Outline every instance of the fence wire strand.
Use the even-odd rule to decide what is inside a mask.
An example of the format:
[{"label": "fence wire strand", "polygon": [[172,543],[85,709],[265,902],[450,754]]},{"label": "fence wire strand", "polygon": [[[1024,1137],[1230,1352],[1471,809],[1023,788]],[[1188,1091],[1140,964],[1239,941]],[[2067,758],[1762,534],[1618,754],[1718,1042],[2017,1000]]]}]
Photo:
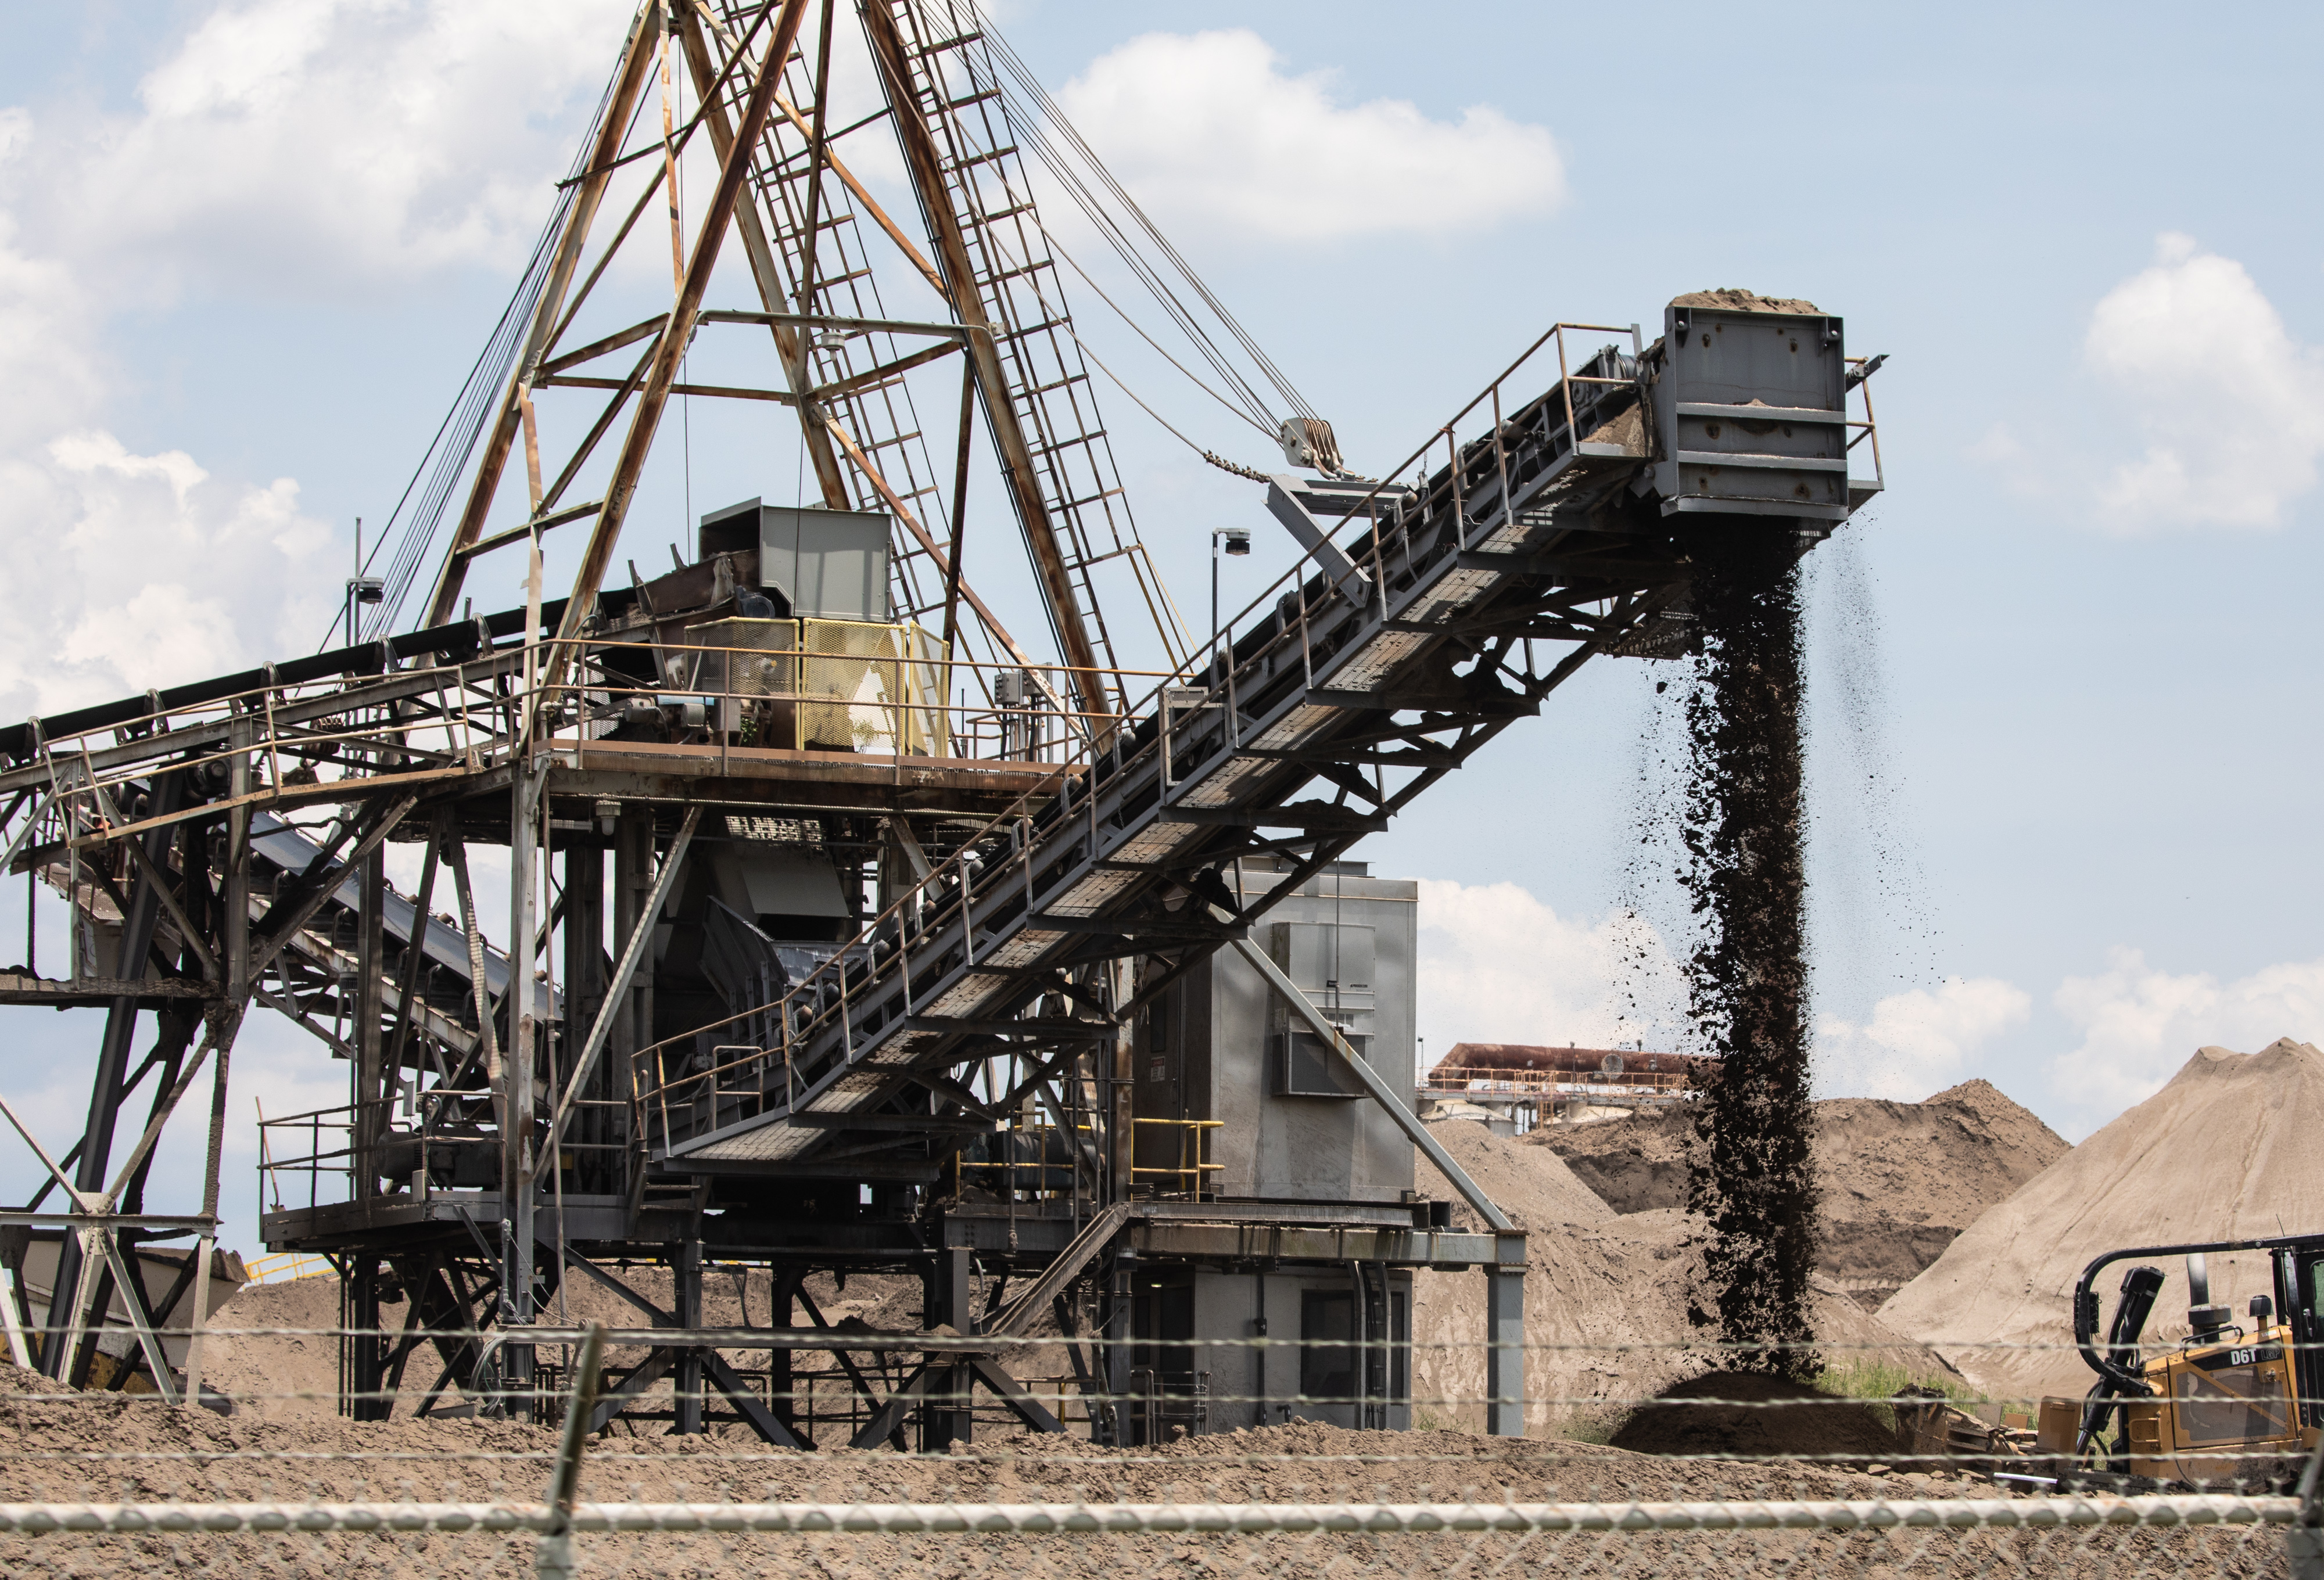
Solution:
[{"label": "fence wire strand", "polygon": [[[1095,1408],[1060,1435],[1030,1432],[986,1395],[965,1413],[972,1438],[927,1451],[775,1448],[759,1441],[719,1390],[705,1389],[706,1433],[670,1433],[678,1392],[667,1379],[650,1400],[663,1419],[616,1419],[595,1437],[559,1429],[667,1330],[604,1328],[534,1331],[548,1382],[528,1393],[463,1382],[459,1418],[413,1419],[417,1388],[378,1392],[387,1420],[343,1419],[349,1403],[282,1374],[245,1376],[209,1409],[169,1408],[154,1394],[74,1391],[13,1367],[0,1373],[0,1574],[35,1575],[727,1575],[1074,1577],[1462,1575],[1881,1575],[2100,1576],[2318,1575],[2318,1506],[2307,1454],[2232,1463],[2201,1485],[2067,1475],[1999,1424],[1985,1440],[1991,1452],[1916,1452],[1904,1424],[1914,1408],[1944,1408],[1960,1423],[2020,1419],[1969,1389],[1780,1398],[1729,1383],[1719,1345],[1526,1346],[1544,1365],[1584,1351],[1609,1373],[1682,1356],[1701,1373],[1692,1385],[1586,1396],[1536,1392],[1527,1404],[1593,1410],[1600,1429],[1497,1438],[1445,1428],[1362,1431],[1328,1419],[1346,1401],[1297,1399],[1291,1420],[1103,1443],[1122,1420]],[[1623,1447],[1620,1417],[1784,1425],[1787,1410],[1861,1411],[1858,1438],[1821,1453],[1795,1429],[1774,1450],[1674,1437],[1654,1453]],[[857,1348],[1007,1355],[1029,1372],[1058,1334],[1019,1339],[856,1332]],[[219,1326],[207,1333],[327,1353],[331,1346],[409,1337],[399,1329]],[[1480,1406],[1457,1389],[1398,1401],[1401,1411]],[[1062,1415],[1078,1391],[1037,1381],[1034,1394]],[[770,1409],[791,1402],[770,1369],[753,1374]],[[490,1330],[430,1333],[448,1342],[491,1339]],[[1845,1366],[1851,1346],[1824,1345],[1822,1361]],[[2064,1346],[1992,1346],[2015,1356]],[[1407,1353],[1478,1348],[1417,1343]],[[1219,1409],[1254,1402],[1222,1392]]]}]

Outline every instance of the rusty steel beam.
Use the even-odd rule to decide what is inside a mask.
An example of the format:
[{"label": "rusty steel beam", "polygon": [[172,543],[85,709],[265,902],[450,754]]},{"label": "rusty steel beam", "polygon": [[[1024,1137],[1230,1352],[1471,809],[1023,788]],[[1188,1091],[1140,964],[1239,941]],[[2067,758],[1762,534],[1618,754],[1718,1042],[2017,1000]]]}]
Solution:
[{"label": "rusty steel beam", "polygon": [[662,13],[659,0],[645,0],[633,21],[622,60],[576,196],[502,409],[486,443],[470,495],[444,564],[423,627],[445,624],[456,609],[469,556],[465,552],[479,537],[521,423],[523,409],[534,367],[559,318],[566,292],[613,169],[629,116],[651,72]]},{"label": "rusty steel beam", "polygon": [[[649,372],[638,395],[638,405],[576,576],[558,634],[567,644],[594,611],[600,587],[687,344],[725,233],[750,171],[750,155],[765,130],[782,69],[795,41],[808,0],[786,0],[720,172],[720,179],[703,216],[679,296],[655,344]],[[553,684],[572,659],[569,644],[551,657],[544,682]]]},{"label": "rusty steel beam", "polygon": [[[835,510],[853,509],[835,453],[820,425],[806,415],[814,392],[805,339],[800,331],[775,323],[770,326],[780,363],[790,383],[792,398],[802,412],[802,430],[825,504]],[[735,139],[724,106],[715,95],[715,68],[696,13],[689,7],[678,12],[678,32],[704,110],[702,118],[722,166],[732,158]],[[784,313],[786,298],[777,263],[754,198],[745,198],[735,204],[734,216],[758,293],[768,314]],[[799,312],[811,315],[812,304],[801,302]]]}]

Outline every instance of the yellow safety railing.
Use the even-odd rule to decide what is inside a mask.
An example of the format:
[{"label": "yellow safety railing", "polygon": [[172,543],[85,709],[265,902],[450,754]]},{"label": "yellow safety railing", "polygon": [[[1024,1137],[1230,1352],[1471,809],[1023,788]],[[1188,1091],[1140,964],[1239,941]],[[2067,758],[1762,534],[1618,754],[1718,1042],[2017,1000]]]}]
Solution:
[{"label": "yellow safety railing", "polygon": [[1178,1163],[1175,1166],[1131,1167],[1132,1178],[1159,1176],[1177,1179],[1178,1188],[1194,1200],[1204,1199],[1203,1179],[1205,1174],[1223,1171],[1224,1165],[1208,1160],[1210,1133],[1223,1126],[1225,1122],[1218,1120],[1138,1117],[1132,1122],[1139,1126],[1170,1126],[1178,1132]]},{"label": "yellow safety railing", "polygon": [[254,1284],[282,1283],[312,1277],[336,1276],[337,1269],[327,1258],[318,1254],[293,1252],[247,1259],[244,1263],[246,1283]]}]

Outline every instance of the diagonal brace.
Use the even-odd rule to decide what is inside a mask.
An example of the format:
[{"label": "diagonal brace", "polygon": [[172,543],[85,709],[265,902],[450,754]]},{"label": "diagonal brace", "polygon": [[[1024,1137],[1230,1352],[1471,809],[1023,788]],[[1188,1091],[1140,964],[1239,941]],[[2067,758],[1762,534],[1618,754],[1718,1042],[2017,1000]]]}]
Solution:
[{"label": "diagonal brace", "polygon": [[626,1012],[629,986],[649,947],[703,813],[699,804],[688,808],[620,960],[587,1037],[575,1062],[574,1072],[552,1116],[543,1155],[553,1155],[559,1144],[569,1111],[594,1070],[619,1014]]},{"label": "diagonal brace", "polygon": [[[1372,1097],[1496,1232],[1515,1233],[1516,1227],[1371,1066],[1355,1053],[1340,1031],[1266,953],[1245,938],[1232,940],[1232,946],[1321,1040],[1338,1052]],[[1212,908],[1224,921],[1224,914]]]}]

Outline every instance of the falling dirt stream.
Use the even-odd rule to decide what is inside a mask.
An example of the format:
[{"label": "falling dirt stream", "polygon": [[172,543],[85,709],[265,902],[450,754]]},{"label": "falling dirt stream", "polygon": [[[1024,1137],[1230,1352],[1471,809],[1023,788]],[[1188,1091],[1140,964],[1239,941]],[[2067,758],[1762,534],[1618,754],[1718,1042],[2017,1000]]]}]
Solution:
[{"label": "falling dirt stream", "polygon": [[1699,532],[1688,548],[1698,567],[1692,592],[1702,642],[1686,711],[1691,757],[1680,829],[1686,854],[1680,873],[1695,914],[1697,946],[1685,966],[1693,1044],[1720,1057],[1696,1117],[1688,1201],[1711,1230],[1696,1320],[1743,1350],[1729,1363],[1752,1370],[1807,1374],[1816,1363],[1803,1346],[1811,1339],[1809,1277],[1817,1254],[1817,1195],[1812,1160],[1802,837],[1798,540],[1790,529],[1770,526]]}]

